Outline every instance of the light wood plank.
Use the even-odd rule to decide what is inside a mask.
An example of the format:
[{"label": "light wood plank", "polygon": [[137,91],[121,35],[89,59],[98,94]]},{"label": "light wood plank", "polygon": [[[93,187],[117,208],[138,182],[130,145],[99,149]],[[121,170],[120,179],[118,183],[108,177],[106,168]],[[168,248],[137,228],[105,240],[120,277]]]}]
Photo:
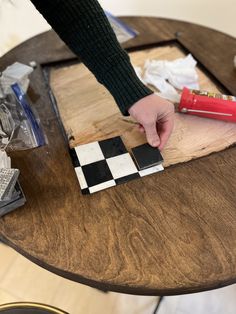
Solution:
[{"label": "light wood plank", "polygon": [[[139,133],[133,121],[130,117],[123,117],[120,113],[112,97],[104,87],[98,83],[92,74],[87,70],[83,64],[75,64],[77,65],[67,66],[51,70],[51,77],[50,81],[52,89],[55,95],[63,123],[68,136],[74,138],[69,141],[71,147],[81,144],[103,139],[118,135],[121,135],[129,151],[134,146],[147,142],[146,141],[145,135]],[[222,150],[236,142],[236,124],[190,116],[175,113],[175,128],[169,142],[163,152],[165,162],[164,166],[167,166],[204,156],[214,152]],[[138,66],[143,66],[146,59],[173,60],[185,55],[177,46],[165,46],[131,53],[130,55],[133,65]],[[201,90],[203,89],[219,93],[219,89],[203,71],[197,68]]]},{"label": "light wood plank", "polygon": [[11,291],[10,293],[1,288],[0,289],[0,305],[14,302],[18,302],[19,301],[17,297],[13,295]]},{"label": "light wood plank", "polygon": [[2,282],[2,281],[9,269],[11,269],[12,266],[15,262],[19,254],[17,253],[11,248],[1,243],[0,244],[0,282]]}]

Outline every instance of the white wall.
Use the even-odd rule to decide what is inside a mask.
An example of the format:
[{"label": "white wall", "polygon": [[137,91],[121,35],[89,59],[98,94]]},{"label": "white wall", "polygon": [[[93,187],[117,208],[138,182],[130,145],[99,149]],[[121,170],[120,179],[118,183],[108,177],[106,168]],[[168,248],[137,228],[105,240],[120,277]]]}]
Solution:
[{"label": "white wall", "polygon": [[145,15],[165,17],[170,18],[193,22],[217,29],[232,35],[236,37],[236,19],[235,15],[236,9],[236,0],[116,0],[101,0],[100,3],[106,8],[119,15]]},{"label": "white wall", "polygon": [[16,45],[25,40],[29,38],[50,28],[43,18],[34,7],[29,0],[0,0],[0,55],[4,53]]},{"label": "white wall", "polygon": [[[110,11],[116,15],[145,15],[165,17],[189,21],[208,26],[223,31],[236,37],[236,20],[235,16],[236,8],[236,0],[149,0],[100,0],[100,2],[105,9]],[[4,53],[21,42],[39,33],[49,29],[49,26],[36,10],[29,0],[0,0],[0,55]]]}]

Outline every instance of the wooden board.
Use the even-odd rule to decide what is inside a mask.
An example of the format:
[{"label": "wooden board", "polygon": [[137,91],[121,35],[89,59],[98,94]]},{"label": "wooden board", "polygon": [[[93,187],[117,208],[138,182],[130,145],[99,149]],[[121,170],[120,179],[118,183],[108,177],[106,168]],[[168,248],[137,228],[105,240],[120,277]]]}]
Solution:
[{"label": "wooden board", "polygon": [[[145,136],[138,131],[133,120],[129,117],[123,117],[110,94],[102,85],[98,83],[94,77],[82,63],[73,65],[57,68],[52,68],[51,73],[50,84],[57,101],[58,108],[67,134],[70,139],[70,146],[73,147],[77,145],[108,138],[117,135],[121,135],[129,151],[134,146],[147,142]],[[185,115],[176,113],[175,116],[175,127],[172,135],[168,143],[163,152],[165,162],[164,166],[167,166],[183,162],[200,157],[222,150],[236,142],[236,124]],[[154,48],[130,53],[131,60],[133,65],[143,67],[146,59],[172,60],[186,56],[175,44],[162,47]],[[219,88],[215,85],[207,75],[198,67],[197,70],[199,76],[200,88],[210,91],[216,92],[220,92]]]}]

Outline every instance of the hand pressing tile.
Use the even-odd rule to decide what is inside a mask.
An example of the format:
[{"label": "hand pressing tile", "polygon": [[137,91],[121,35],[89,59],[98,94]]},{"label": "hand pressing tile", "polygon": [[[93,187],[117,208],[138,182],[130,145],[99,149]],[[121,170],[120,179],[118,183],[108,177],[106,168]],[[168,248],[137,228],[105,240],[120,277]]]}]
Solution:
[{"label": "hand pressing tile", "polygon": [[140,170],[159,165],[163,162],[163,158],[158,148],[151,147],[148,143],[132,148],[132,153],[137,165]]}]

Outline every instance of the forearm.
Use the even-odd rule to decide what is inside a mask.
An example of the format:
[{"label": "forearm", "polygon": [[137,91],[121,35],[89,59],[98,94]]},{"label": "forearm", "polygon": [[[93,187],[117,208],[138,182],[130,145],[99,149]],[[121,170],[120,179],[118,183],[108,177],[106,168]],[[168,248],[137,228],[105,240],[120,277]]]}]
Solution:
[{"label": "forearm", "polygon": [[82,61],[91,71],[96,77],[98,81],[104,85],[110,92],[113,96],[123,114],[127,114],[127,110],[136,102],[140,99],[152,93],[138,78],[130,62],[128,54],[121,48],[111,27],[110,24],[97,0],[31,0],[36,7],[71,50],[80,57]]}]

